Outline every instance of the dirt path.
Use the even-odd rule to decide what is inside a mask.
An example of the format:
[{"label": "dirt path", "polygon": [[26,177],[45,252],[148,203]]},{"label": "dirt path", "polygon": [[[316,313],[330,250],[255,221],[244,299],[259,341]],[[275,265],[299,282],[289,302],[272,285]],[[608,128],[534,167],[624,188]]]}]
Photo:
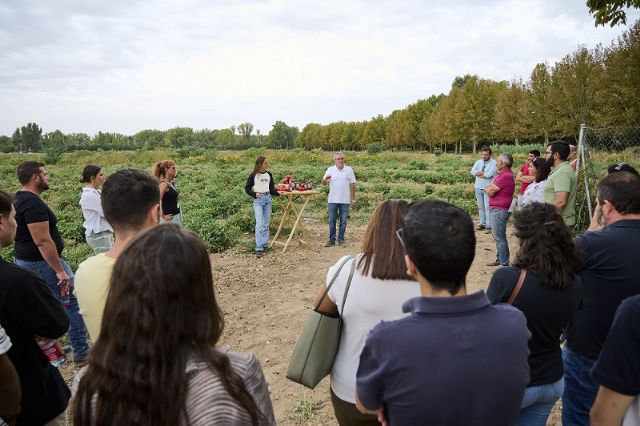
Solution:
[{"label": "dirt path", "polygon": [[[254,352],[260,360],[270,388],[278,424],[336,424],[329,398],[328,378],[312,391],[285,378],[289,358],[312,304],[312,298],[319,285],[324,282],[328,268],[344,254],[358,254],[366,226],[349,224],[346,247],[323,247],[327,232],[325,224],[314,222],[306,225],[311,235],[311,248],[299,248],[296,244],[284,254],[279,251],[270,252],[259,260],[251,254],[241,253],[236,250],[211,256],[217,293],[225,314],[226,326],[223,343],[235,350]],[[495,268],[484,266],[495,258],[495,245],[490,235],[476,231],[477,243],[476,256],[467,280],[469,292],[473,292],[486,287]],[[307,414],[294,412],[293,407],[305,399],[311,400],[304,406],[317,408],[312,419]],[[514,253],[518,243],[510,236],[510,247]]]},{"label": "dirt path", "polygon": [[[329,379],[325,379],[312,391],[286,379],[286,370],[291,353],[311,307],[313,295],[320,284],[324,282],[328,268],[344,254],[358,254],[366,226],[350,222],[347,231],[347,247],[322,247],[327,234],[326,224],[310,219],[304,222],[310,235],[310,247],[306,248],[293,244],[287,252],[271,251],[258,260],[252,253],[244,253],[241,245],[224,253],[211,255],[217,297],[225,315],[225,331],[221,343],[236,351],[245,351],[255,353],[262,365],[271,393],[278,425],[306,424],[311,425],[336,425],[329,396]],[[494,268],[484,265],[495,259],[495,245],[491,237],[483,231],[476,231],[477,242],[476,257],[467,278],[468,291],[473,292],[487,287]],[[560,425],[557,406],[548,425]],[[511,234],[509,240],[512,253],[518,248],[515,240]],[[70,368],[65,368],[65,377],[71,378]]]}]

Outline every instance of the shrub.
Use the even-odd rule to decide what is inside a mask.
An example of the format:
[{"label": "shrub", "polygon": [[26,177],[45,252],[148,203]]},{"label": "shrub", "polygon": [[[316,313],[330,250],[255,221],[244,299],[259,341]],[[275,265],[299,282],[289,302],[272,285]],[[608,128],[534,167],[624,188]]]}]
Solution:
[{"label": "shrub", "polygon": [[377,154],[383,151],[384,150],[384,146],[382,143],[378,142],[374,142],[367,145],[366,146],[366,151],[370,154]]}]

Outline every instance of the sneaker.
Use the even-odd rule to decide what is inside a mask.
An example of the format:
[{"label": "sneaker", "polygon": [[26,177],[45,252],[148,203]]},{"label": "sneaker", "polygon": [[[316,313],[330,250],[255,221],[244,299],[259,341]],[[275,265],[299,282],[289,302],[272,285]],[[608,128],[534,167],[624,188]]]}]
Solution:
[{"label": "sneaker", "polygon": [[340,241],[339,240],[338,245],[343,247],[347,244],[343,241]]},{"label": "sneaker", "polygon": [[261,258],[263,256],[263,252],[261,251],[257,251],[256,254],[256,258]]},{"label": "sneaker", "polygon": [[499,261],[497,259],[496,261],[488,263],[486,266],[493,266],[491,267],[499,266],[501,265]]},{"label": "sneaker", "polygon": [[478,225],[476,228],[476,230],[482,230],[486,229],[486,226],[484,225]]},{"label": "sneaker", "polygon": [[324,245],[324,247],[330,247],[335,245],[335,241],[332,241],[331,240],[327,241]]}]

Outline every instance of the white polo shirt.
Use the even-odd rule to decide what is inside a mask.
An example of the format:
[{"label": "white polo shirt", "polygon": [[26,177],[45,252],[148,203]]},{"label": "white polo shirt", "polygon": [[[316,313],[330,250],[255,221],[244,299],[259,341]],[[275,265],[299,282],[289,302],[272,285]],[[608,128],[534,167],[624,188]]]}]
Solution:
[{"label": "white polo shirt", "polygon": [[329,188],[328,203],[345,204],[350,204],[351,201],[350,196],[350,184],[356,184],[356,179],[353,170],[348,166],[345,165],[341,171],[335,165],[328,168],[323,177],[325,180],[329,175],[331,178],[328,182]]}]

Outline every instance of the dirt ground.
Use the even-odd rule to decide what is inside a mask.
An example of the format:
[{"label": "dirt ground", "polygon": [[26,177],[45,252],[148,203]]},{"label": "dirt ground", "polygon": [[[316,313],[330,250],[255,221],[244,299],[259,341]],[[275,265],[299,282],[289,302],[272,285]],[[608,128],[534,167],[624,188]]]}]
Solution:
[{"label": "dirt ground", "polygon": [[[284,254],[279,248],[269,252],[259,259],[239,246],[224,253],[211,255],[217,297],[225,315],[225,331],[221,344],[228,346],[233,350],[251,352],[255,354],[261,362],[270,390],[278,424],[332,425],[336,424],[329,396],[329,379],[324,379],[313,391],[286,379],[286,370],[291,353],[311,307],[313,295],[320,284],[324,282],[328,268],[344,255],[359,253],[366,226],[350,222],[346,234],[347,243],[345,247],[322,247],[327,235],[326,224],[311,218],[304,221],[309,234],[309,247],[293,243]],[[467,287],[469,292],[485,289],[495,268],[484,265],[495,259],[495,245],[491,237],[483,231],[476,231],[477,242],[476,257],[467,278]],[[548,425],[560,425],[559,407],[555,406]],[[518,248],[510,228],[508,232],[512,256]],[[67,368],[64,376],[71,378],[71,368]]]}]

